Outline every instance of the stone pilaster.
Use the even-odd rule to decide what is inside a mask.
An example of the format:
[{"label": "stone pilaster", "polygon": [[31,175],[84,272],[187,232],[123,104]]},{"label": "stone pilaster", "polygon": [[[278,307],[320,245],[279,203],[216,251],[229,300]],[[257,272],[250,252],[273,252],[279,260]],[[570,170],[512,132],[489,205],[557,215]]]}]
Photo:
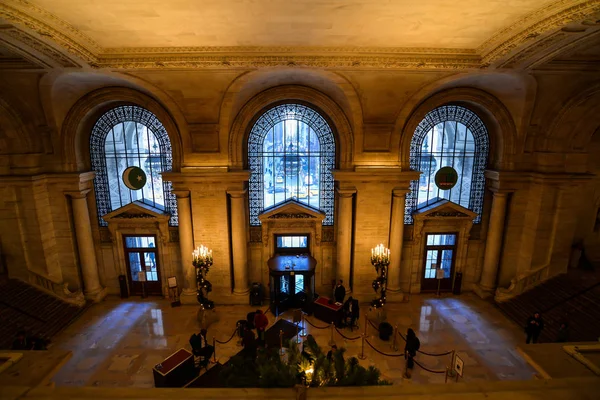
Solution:
[{"label": "stone pilaster", "polygon": [[190,199],[190,191],[174,191],[177,200],[179,227],[179,243],[181,255],[181,260],[184,280],[183,285],[183,289],[180,297],[182,304],[197,304],[197,292],[196,273],[195,268],[192,264],[192,254],[194,246]]},{"label": "stone pilaster", "polygon": [[403,244],[404,218],[407,189],[393,189],[391,217],[391,222],[389,243],[390,255],[390,264],[388,268],[388,291],[392,293],[400,293],[401,273],[401,261]]},{"label": "stone pilaster", "polygon": [[91,191],[89,189],[78,192],[70,192],[66,193],[72,198],[73,219],[74,223],[82,275],[84,286],[84,294],[86,298],[97,302],[101,301],[106,295],[106,288],[103,288],[100,282],[96,255],[92,233],[88,206],[87,203],[87,194]]},{"label": "stone pilaster", "polygon": [[493,295],[496,285],[504,229],[507,200],[507,192],[494,192],[490,219],[486,242],[482,272],[479,285],[474,287],[474,290],[480,297],[485,298]]},{"label": "stone pilaster", "polygon": [[233,262],[234,278],[234,294],[239,295],[245,295],[249,293],[248,276],[247,231],[248,222],[246,215],[246,190],[237,190],[235,191],[227,191],[231,199],[231,230]]},{"label": "stone pilaster", "polygon": [[356,192],[356,189],[338,189],[338,204],[337,227],[337,256],[336,279],[343,280],[348,295],[351,291],[350,284],[351,257],[352,246],[352,229],[353,207],[353,197]]}]

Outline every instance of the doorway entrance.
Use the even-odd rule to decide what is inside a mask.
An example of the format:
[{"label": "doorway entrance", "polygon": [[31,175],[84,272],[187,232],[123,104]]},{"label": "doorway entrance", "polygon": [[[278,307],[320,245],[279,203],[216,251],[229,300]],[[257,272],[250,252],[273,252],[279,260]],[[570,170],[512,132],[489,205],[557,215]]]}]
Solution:
[{"label": "doorway entrance", "polygon": [[160,277],[160,269],[158,263],[159,260],[156,247],[156,235],[141,236],[123,235],[125,256],[129,278],[129,287],[130,295],[141,295],[144,293],[148,295],[162,295],[162,287]]},{"label": "doorway entrance", "polygon": [[440,291],[451,291],[454,276],[457,235],[456,233],[446,233],[442,234],[434,233],[430,233],[426,235],[425,253],[423,273],[421,283],[421,291],[437,291],[439,282]]}]

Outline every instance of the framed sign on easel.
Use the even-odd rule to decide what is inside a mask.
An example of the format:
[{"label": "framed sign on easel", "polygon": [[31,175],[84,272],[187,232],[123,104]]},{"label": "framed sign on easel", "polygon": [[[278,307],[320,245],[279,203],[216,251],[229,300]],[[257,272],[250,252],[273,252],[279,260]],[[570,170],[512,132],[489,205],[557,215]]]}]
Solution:
[{"label": "framed sign on easel", "polygon": [[169,297],[171,301],[171,306],[173,307],[177,307],[181,305],[178,288],[177,284],[177,280],[175,276],[167,277],[168,283]]}]

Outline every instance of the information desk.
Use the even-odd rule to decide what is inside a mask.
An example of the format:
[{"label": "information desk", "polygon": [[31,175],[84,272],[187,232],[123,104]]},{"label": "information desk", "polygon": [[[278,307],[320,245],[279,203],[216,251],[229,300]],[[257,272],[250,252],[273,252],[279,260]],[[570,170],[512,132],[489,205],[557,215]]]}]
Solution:
[{"label": "information desk", "polygon": [[326,297],[319,297],[314,303],[314,316],[319,319],[329,324],[332,322],[334,322],[336,326],[340,326],[342,322],[343,318],[343,305],[337,305],[334,303],[330,303],[330,299]]},{"label": "information desk", "polygon": [[181,349],[176,352],[167,358],[160,364],[163,367],[155,366],[153,369],[154,380],[156,388],[169,387],[183,387],[197,376],[197,372],[194,363],[194,359],[192,353],[185,349]]}]

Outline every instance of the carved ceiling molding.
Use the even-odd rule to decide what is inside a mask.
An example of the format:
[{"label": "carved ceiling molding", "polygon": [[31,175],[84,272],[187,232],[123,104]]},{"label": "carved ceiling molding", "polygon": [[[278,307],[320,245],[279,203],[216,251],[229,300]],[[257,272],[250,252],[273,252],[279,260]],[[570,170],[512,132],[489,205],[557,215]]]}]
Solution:
[{"label": "carved ceiling molding", "polygon": [[532,12],[514,24],[502,30],[485,42],[477,49],[477,53],[482,55],[482,66],[486,67],[528,41],[536,38],[546,32],[563,26],[572,22],[582,20],[591,15],[600,11],[600,0],[562,0],[553,3],[539,10]]},{"label": "carved ceiling molding", "polygon": [[[45,10],[25,0],[5,0],[0,3],[0,18],[29,28],[44,38],[50,39],[69,53],[86,62],[93,68],[127,69],[210,68],[255,68],[281,66],[330,68],[425,69],[446,69],[454,70],[478,68],[486,68],[511,52],[543,34],[571,22],[581,20],[592,14],[600,11],[600,0],[559,0],[527,15],[517,22],[495,34],[477,49],[428,48],[332,47],[255,46],[205,47],[101,48],[99,44],[73,26]],[[526,48],[524,55],[517,55],[515,60],[508,60],[506,65],[515,65],[538,50],[543,50],[561,40],[553,35],[553,39],[545,38],[538,44]],[[65,59],[59,59],[59,64],[65,64]]]},{"label": "carved ceiling molding", "polygon": [[[15,27],[9,27],[0,29],[0,34],[7,36],[23,44],[40,53],[44,56],[55,62],[57,65],[65,68],[80,67],[80,65],[53,47],[26,32]],[[49,67],[48,63],[43,61],[32,55],[29,57],[33,57],[37,62],[41,62],[43,66]],[[14,42],[10,44],[14,46]]]}]

